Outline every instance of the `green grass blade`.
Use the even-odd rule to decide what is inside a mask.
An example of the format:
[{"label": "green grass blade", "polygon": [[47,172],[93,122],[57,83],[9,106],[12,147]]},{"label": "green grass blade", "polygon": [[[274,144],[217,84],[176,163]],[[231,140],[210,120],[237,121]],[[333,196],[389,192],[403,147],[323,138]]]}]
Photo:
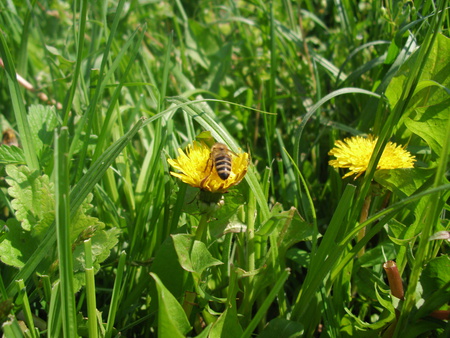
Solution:
[{"label": "green grass blade", "polygon": [[111,299],[109,308],[108,317],[106,324],[105,334],[105,338],[110,338],[112,335],[113,327],[118,308],[118,306],[121,296],[121,291],[123,286],[122,282],[124,277],[126,257],[127,257],[125,251],[120,254],[118,266]]},{"label": "green grass blade", "polygon": [[72,245],[70,237],[71,231],[69,189],[69,172],[68,149],[68,129],[63,127],[58,134],[55,130],[55,187],[56,215],[55,219],[56,227],[56,234],[58,250],[59,271],[60,275],[61,287],[62,319],[64,337],[76,337],[77,327],[75,307],[75,300],[73,278],[73,268]]},{"label": "green grass blade", "polygon": [[97,317],[96,300],[96,295],[94,269],[92,259],[92,248],[91,239],[89,239],[84,241],[85,251],[85,260],[86,292],[87,296],[86,300],[87,304],[88,320],[88,327],[89,337],[96,338],[98,337]]},{"label": "green grass blade", "polygon": [[[38,170],[40,169],[36,151],[34,145],[25,107],[22,93],[16,78],[16,73],[12,57],[3,33],[2,31],[0,37],[0,54],[3,60],[4,68],[5,69],[12,106],[21,138],[22,146],[24,150],[26,162],[29,168],[33,170]],[[1,27],[3,31],[5,27]]]},{"label": "green grass blade", "polygon": [[[65,99],[63,106],[62,115],[63,121],[63,125],[66,126],[69,118],[69,114],[72,107],[72,104],[77,87],[81,70],[81,66],[83,61],[83,49],[85,38],[85,33],[87,16],[88,0],[80,0],[81,10],[79,16],[79,22],[80,20],[79,29],[74,23],[73,31],[74,37],[78,36],[77,47],[77,55],[75,68],[72,83],[69,90],[68,94]],[[78,2],[76,0],[73,5],[75,9],[75,7]]]}]

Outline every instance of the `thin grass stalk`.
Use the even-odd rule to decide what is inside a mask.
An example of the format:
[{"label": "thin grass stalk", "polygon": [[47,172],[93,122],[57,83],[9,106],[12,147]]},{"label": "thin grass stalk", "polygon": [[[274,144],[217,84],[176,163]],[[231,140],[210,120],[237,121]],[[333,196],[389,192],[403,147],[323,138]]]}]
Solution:
[{"label": "thin grass stalk", "polygon": [[72,104],[79,79],[81,70],[81,66],[83,61],[83,51],[85,36],[85,32],[87,16],[88,0],[81,0],[73,2],[74,9],[73,13],[77,13],[75,8],[79,2],[81,6],[80,15],[73,15],[79,18],[79,27],[74,23],[73,27],[73,31],[76,43],[77,53],[75,68],[73,76],[73,80],[63,104],[62,116],[63,120],[63,126],[67,126],[68,121]]},{"label": "thin grass stalk", "polygon": [[42,283],[42,287],[44,296],[44,300],[45,300],[47,305],[46,308],[47,312],[48,312],[51,301],[52,287],[50,279],[51,278],[47,275],[42,275],[40,281]]},{"label": "thin grass stalk", "polygon": [[348,184],[334,213],[327,230],[315,255],[311,258],[311,262],[305,280],[294,304],[291,318],[296,321],[309,322],[308,318],[307,310],[312,300],[335,261],[338,259],[339,255],[329,255],[330,252],[337,252],[339,247],[335,240],[342,229],[344,219],[347,215],[347,211],[355,192],[356,187]]},{"label": "thin grass stalk", "polygon": [[23,280],[17,280],[16,283],[17,287],[19,291],[19,295],[22,304],[24,317],[29,330],[29,334],[30,334],[32,338],[37,338],[38,336],[36,333],[32,315],[31,310],[31,309],[25,285]]},{"label": "thin grass stalk", "polygon": [[[121,60],[120,54],[105,74],[105,69],[108,62],[109,54],[113,40],[115,36],[120,19],[122,10],[124,6],[125,0],[120,0],[116,8],[116,11],[108,40],[105,48],[99,73],[98,84],[96,88],[95,93],[92,99],[89,103],[88,111],[84,114],[82,119],[84,123],[80,122],[73,139],[70,149],[70,154],[73,154],[82,131],[84,130],[86,139],[90,138],[92,127],[94,120],[94,113],[97,108],[97,104],[109,78],[114,72],[118,65],[120,58]],[[79,154],[79,159],[78,163],[76,179],[80,178],[85,167],[85,159],[89,142],[83,142],[83,145]],[[131,43],[130,39],[125,45]]]},{"label": "thin grass stalk", "polygon": [[3,278],[0,274],[0,291],[1,297],[3,300],[8,299],[8,296],[7,291],[4,284]]},{"label": "thin grass stalk", "polygon": [[28,40],[30,33],[30,24],[32,19],[34,7],[37,1],[38,0],[33,0],[29,6],[23,22],[23,26],[20,44],[18,55],[17,69],[19,73],[24,75],[27,74],[27,69],[28,63],[27,65],[28,53]]},{"label": "thin grass stalk", "polygon": [[241,337],[242,338],[250,337],[260,321],[264,318],[270,306],[278,294],[282,289],[290,273],[289,269],[285,269],[279,276],[276,282],[271,289],[264,301],[259,308],[257,312],[253,317],[251,321],[242,334]]},{"label": "thin grass stalk", "polygon": [[22,330],[16,318],[12,316],[10,316],[8,320],[2,324],[2,330],[5,337],[10,337],[19,338],[24,337],[23,331]]},{"label": "thin grass stalk", "polygon": [[125,251],[122,251],[119,256],[119,260],[113,290],[109,309],[105,332],[105,338],[111,338],[115,320],[118,310],[119,302],[122,295],[121,292],[123,285],[122,283],[124,275],[126,258],[127,256]]},{"label": "thin grass stalk", "polygon": [[249,319],[255,296],[255,292],[257,291],[254,284],[255,279],[252,273],[256,269],[255,259],[256,255],[255,248],[255,218],[257,210],[256,207],[256,200],[254,194],[249,190],[249,197],[247,207],[246,219],[247,231],[247,248],[245,252],[246,256],[246,268],[250,275],[243,280],[244,286],[244,298],[241,307],[242,308],[241,313]]},{"label": "thin grass stalk", "polygon": [[61,334],[62,319],[61,314],[61,302],[60,285],[59,281],[54,284],[54,285],[51,291],[51,300],[48,312],[47,329],[47,333],[48,337],[59,337]]},{"label": "thin grass stalk", "polygon": [[[16,77],[17,77],[12,56],[5,39],[4,32],[0,30],[0,54],[3,61],[5,71],[13,110],[19,132],[27,166],[32,170],[39,170],[40,168],[37,155],[37,152],[35,148],[25,106],[23,96]],[[3,31],[5,27],[0,27]]]},{"label": "thin grass stalk", "polygon": [[88,330],[90,338],[97,338],[98,336],[97,318],[96,299],[95,279],[94,274],[95,274],[92,262],[92,248],[91,239],[89,239],[84,241],[85,253],[85,260],[86,290],[87,296],[86,300],[87,304],[88,322]]},{"label": "thin grass stalk", "polygon": [[294,160],[289,154],[286,149],[283,148],[283,154],[289,159],[292,164],[294,169],[296,173],[296,180],[301,181],[302,187],[298,189],[304,192],[305,197],[301,199],[303,209],[305,213],[305,217],[308,222],[313,225],[312,247],[311,251],[311,255],[314,256],[317,250],[318,228],[317,221],[317,217],[313,201],[307,185],[306,181],[301,172],[299,168],[296,164]]},{"label": "thin grass stalk", "polygon": [[55,149],[54,153],[55,167],[55,204],[56,215],[55,219],[56,227],[56,233],[58,253],[59,269],[61,284],[62,318],[64,337],[76,337],[77,327],[76,321],[75,300],[73,278],[73,269],[72,246],[70,238],[71,231],[69,187],[69,172],[68,149],[68,129],[64,126],[59,133],[55,130]]},{"label": "thin grass stalk", "polygon": [[143,26],[137,29],[129,39],[131,40],[134,38],[134,34],[140,29],[142,30],[138,36],[130,55],[130,59],[124,72],[120,78],[119,82],[116,87],[109,101],[108,109],[105,114],[105,118],[99,135],[96,147],[94,153],[93,158],[94,162],[101,154],[104,151],[105,145],[108,139],[108,135],[112,134],[111,130],[112,130],[114,122],[116,121],[114,112],[116,109],[116,105],[119,99],[122,94],[121,91],[123,87],[129,76],[130,72],[133,68],[134,63],[133,62],[136,58],[140,49],[147,25],[145,23]]}]

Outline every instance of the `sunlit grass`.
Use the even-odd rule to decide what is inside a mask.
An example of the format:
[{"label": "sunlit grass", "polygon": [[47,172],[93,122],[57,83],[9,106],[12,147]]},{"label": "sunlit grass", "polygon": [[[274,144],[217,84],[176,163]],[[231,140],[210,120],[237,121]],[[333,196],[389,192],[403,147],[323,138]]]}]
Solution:
[{"label": "sunlit grass", "polygon": [[[448,213],[448,157],[450,145],[448,10],[448,1],[403,3],[341,2],[324,3],[319,1],[289,2],[136,2],[130,1],[92,2],[83,0],[21,3],[15,0],[0,4],[0,83],[0,120],[5,137],[0,150],[2,225],[0,236],[0,317],[6,337],[22,336],[22,319],[30,331],[27,336],[100,336],[219,337],[358,336],[362,334],[393,336],[422,334],[432,336],[449,334],[445,318],[449,304]],[[211,200],[198,188],[210,176],[196,167],[203,178],[191,187],[170,175],[169,159],[174,159],[195,140],[204,141],[204,130],[235,154],[249,153],[249,168],[240,172],[239,185],[231,184]],[[364,154],[364,164],[355,177],[329,165],[330,151],[339,139],[370,134],[378,138]],[[404,147],[398,151],[415,157],[414,166],[381,167],[384,152],[393,142]],[[205,168],[210,167],[209,151],[203,159]],[[398,274],[391,275],[392,261]],[[222,183],[216,174],[214,184]]]}]

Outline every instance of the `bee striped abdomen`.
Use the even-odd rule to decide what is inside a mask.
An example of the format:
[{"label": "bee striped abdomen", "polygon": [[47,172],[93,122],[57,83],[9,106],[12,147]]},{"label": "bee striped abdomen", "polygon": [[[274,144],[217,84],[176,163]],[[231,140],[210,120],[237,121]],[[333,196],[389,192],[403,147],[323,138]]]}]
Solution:
[{"label": "bee striped abdomen", "polygon": [[219,176],[222,180],[226,180],[230,175],[232,166],[231,157],[227,155],[220,155],[222,156],[217,156],[214,160],[215,165],[217,172]]}]

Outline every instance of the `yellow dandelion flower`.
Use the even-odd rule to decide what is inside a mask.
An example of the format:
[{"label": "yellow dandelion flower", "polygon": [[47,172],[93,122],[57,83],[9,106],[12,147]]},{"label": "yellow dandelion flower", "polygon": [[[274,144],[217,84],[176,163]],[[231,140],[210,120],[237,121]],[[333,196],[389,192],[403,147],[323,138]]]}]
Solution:
[{"label": "yellow dandelion flower", "polygon": [[182,149],[178,149],[179,155],[176,159],[168,159],[168,162],[172,167],[181,172],[169,172],[174,176],[179,178],[190,186],[199,188],[205,191],[222,193],[226,191],[231,187],[238,184],[243,178],[247,172],[249,157],[247,153],[233,154],[231,159],[232,163],[231,171],[228,178],[224,180],[220,178],[210,159],[211,150],[206,144],[194,141],[194,144],[189,144],[185,153]]},{"label": "yellow dandelion flower", "polygon": [[[336,157],[335,161],[330,159],[329,164],[335,168],[347,168],[351,171],[344,175],[343,178],[356,174],[356,178],[366,171],[378,138],[370,135],[366,138],[359,136],[344,139],[344,141],[339,140],[335,142],[335,146],[328,154]],[[392,142],[388,142],[377,165],[377,169],[388,169],[409,168],[413,168],[415,160],[415,156],[413,156],[401,146]]]}]

